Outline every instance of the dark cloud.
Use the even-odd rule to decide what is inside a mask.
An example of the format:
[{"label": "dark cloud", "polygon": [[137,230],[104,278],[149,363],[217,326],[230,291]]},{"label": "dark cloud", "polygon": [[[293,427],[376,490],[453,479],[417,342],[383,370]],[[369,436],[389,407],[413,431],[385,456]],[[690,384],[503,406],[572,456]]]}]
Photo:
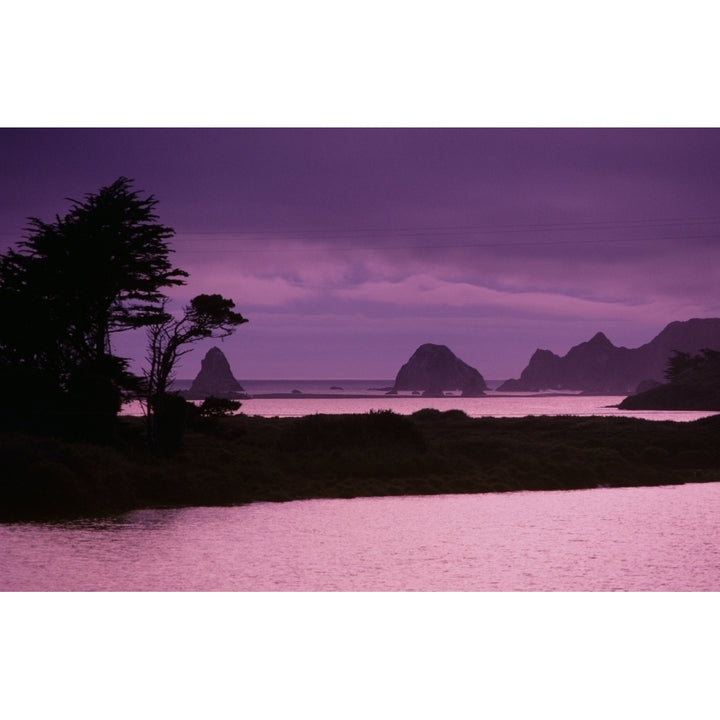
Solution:
[{"label": "dark cloud", "polygon": [[720,314],[716,269],[720,255],[720,131],[713,129],[390,129],[1,129],[0,218],[3,245],[17,241],[28,215],[50,219],[67,208],[66,197],[80,197],[124,175],[135,179],[137,187],[157,196],[161,220],[177,230],[175,262],[192,273],[189,286],[175,297],[178,305],[199,291],[217,291],[233,297],[252,322],[227,343],[238,350],[237,366],[253,377],[267,373],[342,376],[366,367],[368,375],[392,375],[419,342],[444,340],[491,377],[517,375],[537,345],[563,352],[602,329],[616,344],[641,345],[671,320]]}]

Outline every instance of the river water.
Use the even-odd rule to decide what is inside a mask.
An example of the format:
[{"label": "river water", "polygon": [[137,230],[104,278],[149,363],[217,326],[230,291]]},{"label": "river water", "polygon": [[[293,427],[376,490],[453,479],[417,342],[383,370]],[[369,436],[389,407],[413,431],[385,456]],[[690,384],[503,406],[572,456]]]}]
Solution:
[{"label": "river water", "polygon": [[136,511],[116,518],[55,524],[12,524],[0,526],[0,589],[36,591],[662,591],[720,591],[720,483],[664,487],[494,494],[314,500],[278,504],[260,503],[245,506]]}]

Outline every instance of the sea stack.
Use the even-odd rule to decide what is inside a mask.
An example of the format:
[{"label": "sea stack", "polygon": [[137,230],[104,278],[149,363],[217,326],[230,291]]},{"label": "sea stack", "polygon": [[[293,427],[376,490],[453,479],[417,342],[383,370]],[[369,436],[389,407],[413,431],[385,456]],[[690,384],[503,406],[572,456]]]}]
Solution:
[{"label": "sea stack", "polygon": [[393,391],[420,391],[425,396],[442,396],[445,391],[461,391],[464,397],[482,397],[487,387],[483,377],[478,371],[461,360],[446,346],[427,343],[420,346],[397,374]]},{"label": "sea stack", "polygon": [[218,347],[213,347],[207,353],[201,363],[201,370],[193,382],[190,389],[185,395],[188,399],[204,399],[208,397],[229,398],[244,397],[242,387],[233,375],[227,359],[222,351]]}]

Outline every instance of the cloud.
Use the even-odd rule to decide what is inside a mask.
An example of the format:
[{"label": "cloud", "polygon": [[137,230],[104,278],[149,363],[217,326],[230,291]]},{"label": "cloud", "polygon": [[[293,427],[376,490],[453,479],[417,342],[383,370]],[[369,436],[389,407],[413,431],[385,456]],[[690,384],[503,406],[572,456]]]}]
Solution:
[{"label": "cloud", "polygon": [[429,274],[415,274],[397,281],[369,281],[351,288],[337,288],[331,294],[341,299],[357,302],[385,303],[390,305],[423,308],[473,308],[484,312],[501,310],[532,315],[557,315],[599,318],[618,314],[624,306],[616,302],[601,302],[556,293],[538,292],[504,291],[465,282],[455,282],[444,280]]},{"label": "cloud", "polygon": [[172,291],[172,297],[183,303],[196,295],[202,293],[218,293],[226,297],[232,298],[240,309],[251,307],[268,307],[281,308],[298,302],[311,300],[318,293],[311,284],[300,280],[277,275],[264,275],[250,274],[235,267],[231,264],[220,265],[214,263],[194,266],[191,270],[187,285]]},{"label": "cloud", "polygon": [[191,273],[186,287],[168,289],[174,311],[200,293],[222,293],[252,322],[237,333],[238,363],[253,354],[252,374],[331,373],[331,368],[375,366],[384,375],[423,341],[443,342],[493,374],[518,373],[536,346],[563,352],[602,329],[614,343],[634,347],[649,340],[670,321],[720,315],[717,275],[720,229],[717,202],[720,180],[720,132],[716,129],[497,129],[317,129],[250,130],[37,129],[0,131],[7,161],[0,168],[0,211],[5,243],[18,237],[28,215],[50,220],[66,207],[63,197],[80,197],[124,173],[158,198],[160,220],[175,229],[173,263]]}]

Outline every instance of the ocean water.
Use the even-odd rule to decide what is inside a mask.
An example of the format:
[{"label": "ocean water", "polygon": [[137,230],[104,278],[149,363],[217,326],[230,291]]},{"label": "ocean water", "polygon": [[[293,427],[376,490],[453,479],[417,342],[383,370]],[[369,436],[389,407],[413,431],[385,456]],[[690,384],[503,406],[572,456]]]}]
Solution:
[{"label": "ocean water", "polygon": [[[393,396],[387,394],[394,380],[343,380],[256,380],[240,381],[249,398],[241,400],[240,413],[265,417],[296,417],[320,413],[326,414],[366,413],[372,410],[391,410],[399,414],[411,414],[426,407],[443,411],[456,409],[461,410],[471,417],[521,417],[529,415],[623,416],[655,420],[693,421],[716,413],[701,411],[634,411],[620,410],[616,407],[625,396],[587,396],[574,393],[499,393],[490,389],[482,398],[465,398],[456,393],[440,398],[425,398],[406,391]],[[143,411],[140,403],[135,402],[124,406],[123,413],[130,415],[141,415]],[[191,383],[190,379],[176,382],[177,389],[188,389]],[[487,381],[490,388],[497,387],[502,381]]]}]

